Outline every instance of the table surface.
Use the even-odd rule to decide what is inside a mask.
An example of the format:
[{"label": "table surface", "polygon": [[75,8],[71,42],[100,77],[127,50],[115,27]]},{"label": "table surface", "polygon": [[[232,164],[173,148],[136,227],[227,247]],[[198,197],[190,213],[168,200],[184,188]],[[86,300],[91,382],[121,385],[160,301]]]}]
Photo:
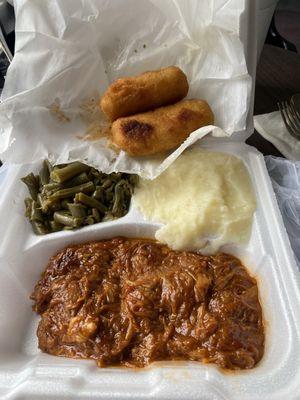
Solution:
[{"label": "table surface", "polygon": [[[277,103],[280,100],[286,100],[296,93],[300,93],[300,54],[269,45],[264,46],[257,68],[255,94],[254,115],[269,113],[278,110]],[[271,143],[262,137],[256,130],[247,141],[248,144],[254,146],[265,155],[283,156]]]}]

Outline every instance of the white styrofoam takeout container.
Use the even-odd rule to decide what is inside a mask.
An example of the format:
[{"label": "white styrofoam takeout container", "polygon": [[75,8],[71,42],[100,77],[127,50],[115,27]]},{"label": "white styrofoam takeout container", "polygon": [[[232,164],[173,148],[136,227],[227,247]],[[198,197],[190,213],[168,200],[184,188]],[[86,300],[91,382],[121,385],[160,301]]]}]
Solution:
[{"label": "white styrofoam takeout container", "polygon": [[[300,306],[299,277],[292,253],[271,186],[263,158],[256,150],[244,144],[234,142],[205,144],[206,149],[226,152],[237,155],[243,159],[251,175],[258,202],[251,239],[247,248],[228,246],[224,250],[239,257],[247,267],[250,273],[257,278],[265,322],[266,339],[265,354],[261,362],[253,370],[236,372],[225,372],[213,365],[206,365],[195,362],[167,362],[153,363],[150,367],[140,370],[121,368],[98,369],[94,361],[65,359],[47,355],[38,350],[36,329],[39,318],[32,312],[28,298],[35,283],[44,269],[50,256],[68,244],[113,237],[120,235],[132,237],[152,237],[159,225],[147,222],[133,206],[125,217],[113,222],[102,223],[71,232],[59,232],[39,237],[34,235],[23,214],[23,200],[26,194],[26,188],[19,185],[19,178],[33,169],[33,165],[24,167],[16,166],[10,169],[6,177],[3,196],[0,204],[1,210],[7,210],[7,215],[1,218],[11,222],[4,225],[7,233],[1,244],[0,256],[6,260],[1,262],[0,299],[0,393],[2,399],[18,400],[107,399],[159,399],[248,400],[300,399],[299,383],[300,333],[298,321],[300,317]],[[3,254],[6,248],[11,248],[10,254]],[[21,252],[12,250],[22,248]]]},{"label": "white styrofoam takeout container", "polygon": [[[140,399],[263,400],[300,399],[300,329],[296,322],[300,319],[300,281],[295,262],[262,156],[255,150],[240,141],[252,132],[253,93],[247,132],[240,133],[229,140],[208,139],[201,142],[201,146],[211,150],[229,152],[242,158],[247,166],[253,182],[258,202],[250,243],[247,247],[229,246],[224,250],[239,257],[258,281],[265,322],[266,336],[265,354],[259,365],[250,371],[225,372],[213,365],[206,365],[195,362],[159,362],[141,370],[118,368],[98,369],[94,361],[60,358],[41,353],[37,346],[36,329],[39,318],[31,310],[29,296],[50,256],[68,244],[113,237],[120,235],[134,237],[152,237],[159,225],[147,222],[133,206],[125,217],[113,222],[102,223],[71,232],[60,232],[40,237],[35,236],[24,216],[23,200],[26,195],[26,188],[20,184],[19,178],[31,171],[39,169],[39,165],[12,166],[7,170],[0,200],[1,220],[0,267],[1,274],[0,285],[0,398],[4,400],[22,400],[117,399]],[[255,79],[256,56],[255,26],[257,2],[253,1],[243,17],[241,37],[243,41],[250,75]]]}]

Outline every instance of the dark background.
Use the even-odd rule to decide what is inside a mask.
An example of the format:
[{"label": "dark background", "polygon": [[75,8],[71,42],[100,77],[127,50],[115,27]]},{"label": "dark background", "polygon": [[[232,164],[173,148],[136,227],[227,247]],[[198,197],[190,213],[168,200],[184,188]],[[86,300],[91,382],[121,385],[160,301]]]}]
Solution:
[{"label": "dark background", "polygon": [[275,18],[276,26],[280,34],[285,38],[291,42],[296,46],[298,53],[300,53],[300,0],[281,0],[278,4],[277,9],[275,14]]},{"label": "dark background", "polygon": [[[277,102],[290,99],[293,94],[300,93],[300,0],[281,0],[278,4],[267,36],[266,41],[258,61],[255,88],[255,94],[254,115],[269,113],[278,110]],[[255,147],[265,155],[283,156],[273,145],[262,137],[258,132],[254,133],[246,142]]]}]

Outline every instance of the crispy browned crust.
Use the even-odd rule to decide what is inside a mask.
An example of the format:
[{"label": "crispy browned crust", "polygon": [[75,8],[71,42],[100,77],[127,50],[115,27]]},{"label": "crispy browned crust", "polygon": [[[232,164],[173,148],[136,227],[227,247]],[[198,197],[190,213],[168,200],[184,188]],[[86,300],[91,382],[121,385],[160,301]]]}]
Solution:
[{"label": "crispy browned crust", "polygon": [[154,71],[149,71],[135,77],[121,78],[112,83],[105,92],[100,102],[100,105],[103,111],[110,120],[113,121],[120,117],[123,117],[150,110],[179,101],[187,95],[189,87],[186,76],[180,68],[173,66]]},{"label": "crispy browned crust", "polygon": [[120,118],[112,124],[111,135],[111,141],[117,147],[125,151],[132,156],[142,156],[149,155],[169,150],[178,146],[188,137],[190,133],[203,126],[213,124],[214,120],[213,112],[205,100],[184,100],[172,105],[159,108],[153,111],[135,115],[130,117]]}]

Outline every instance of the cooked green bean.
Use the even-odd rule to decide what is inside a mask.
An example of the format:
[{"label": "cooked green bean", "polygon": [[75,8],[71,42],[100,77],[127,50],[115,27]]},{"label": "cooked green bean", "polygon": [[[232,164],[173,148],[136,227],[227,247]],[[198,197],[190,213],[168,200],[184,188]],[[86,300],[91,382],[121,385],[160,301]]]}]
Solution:
[{"label": "cooked green bean", "polygon": [[49,183],[50,178],[50,174],[48,166],[48,164],[45,159],[43,162],[42,169],[41,169],[39,174],[40,182],[41,186],[43,186]]},{"label": "cooked green bean", "polygon": [[94,168],[95,167],[91,167],[89,173],[89,175],[92,179],[92,177],[95,178],[100,179],[102,177],[102,173]]},{"label": "cooked green bean", "polygon": [[43,197],[41,193],[38,193],[37,198],[37,202],[40,207],[42,207],[43,201]]},{"label": "cooked green bean", "polygon": [[110,174],[109,178],[114,181],[116,182],[120,180],[122,176],[122,173],[119,172],[119,173],[114,172]]},{"label": "cooked green bean", "polygon": [[41,207],[41,209],[43,213],[47,213],[51,210],[52,211],[54,211],[60,208],[60,205],[57,200],[53,199],[51,199],[41,193],[39,193],[38,196],[38,201]]},{"label": "cooked green bean", "polygon": [[92,208],[95,208],[104,213],[107,211],[107,207],[101,203],[97,200],[84,194],[85,193],[79,193],[75,195],[75,201],[86,205]]},{"label": "cooked green bean", "polygon": [[35,233],[38,235],[43,235],[49,233],[49,231],[45,225],[44,223],[36,221],[32,221],[31,224]]},{"label": "cooked green bean", "polygon": [[115,217],[109,212],[105,214],[102,220],[102,222],[105,222],[110,221],[115,219]]},{"label": "cooked green bean", "polygon": [[53,166],[53,170],[55,168],[56,170],[56,168],[60,169],[63,168],[69,164],[66,163],[63,163],[59,164],[55,164],[57,165]]},{"label": "cooked green bean", "polygon": [[42,222],[44,221],[41,209],[40,209],[38,204],[36,201],[32,201],[31,206],[30,216],[29,217],[30,221],[37,221]]},{"label": "cooked green bean", "polygon": [[137,177],[125,173],[117,172],[106,174],[80,162],[52,166],[48,160],[44,160],[39,175],[29,174],[21,180],[27,185],[31,198],[25,198],[25,216],[31,221],[35,234],[42,234],[64,230],[70,230],[102,221],[108,221],[125,215],[129,208],[131,196]]},{"label": "cooked green bean", "polygon": [[112,186],[112,181],[108,178],[106,179],[105,179],[102,185],[103,188],[106,189],[107,189]]},{"label": "cooked green bean", "polygon": [[63,199],[65,200],[62,200],[60,204],[62,209],[69,211],[69,207],[68,205],[70,201],[67,199]]},{"label": "cooked green bean", "polygon": [[105,198],[106,202],[111,202],[113,200],[114,194],[110,191],[106,191],[105,194]]},{"label": "cooked green bean", "polygon": [[86,224],[91,225],[95,223],[95,222],[94,218],[90,215],[85,219]]},{"label": "cooked green bean", "polygon": [[93,168],[92,167],[89,173],[89,175],[91,178],[92,179],[98,180],[100,183],[100,181],[103,177],[105,175],[101,172]]},{"label": "cooked green bean", "polygon": [[105,190],[104,188],[100,186],[96,186],[96,189],[93,194],[92,197],[96,199],[97,200],[103,201],[104,197]]},{"label": "cooked green bean", "polygon": [[112,209],[112,214],[115,216],[122,216],[122,206],[123,194],[122,181],[121,181],[117,183],[115,187],[114,198],[114,203]]},{"label": "cooked green bean", "polygon": [[100,222],[101,220],[101,216],[98,210],[99,209],[93,208],[92,211],[92,215],[94,219],[96,222]]},{"label": "cooked green bean", "polygon": [[45,158],[44,163],[47,167],[48,168],[49,174],[50,175],[53,169],[53,167],[49,160],[47,158],[46,160]]},{"label": "cooked green bean", "polygon": [[39,192],[37,200],[43,213],[46,213],[50,211],[54,211],[60,209],[61,207],[61,206],[58,200],[49,199],[48,197],[40,193]]},{"label": "cooked green bean", "polygon": [[36,176],[32,173],[31,173],[21,179],[26,185],[28,188],[30,194],[33,199],[33,200],[37,200],[37,195],[39,191],[39,180],[37,176]]},{"label": "cooked green bean", "polygon": [[86,215],[86,207],[83,206],[83,205],[75,203],[68,203],[68,208],[71,213],[73,217],[85,217]]},{"label": "cooked green bean", "polygon": [[43,195],[50,196],[52,194],[56,191],[62,188],[62,185],[58,183],[54,183],[52,182],[42,186],[41,192]]},{"label": "cooked green bean", "polygon": [[81,226],[83,222],[83,218],[78,218],[74,217],[69,213],[65,211],[55,211],[53,217],[54,217],[54,221],[63,225],[68,226],[75,228],[77,228]]},{"label": "cooked green bean", "polygon": [[53,232],[59,231],[63,229],[64,225],[57,222],[58,221],[53,220],[52,219],[49,223],[52,233]]},{"label": "cooked green bean", "polygon": [[33,200],[30,198],[25,198],[24,202],[25,204],[25,216],[28,218],[30,218],[32,205]]},{"label": "cooked green bean", "polygon": [[69,231],[75,229],[71,226],[64,226],[62,230]]},{"label": "cooked green bean", "polygon": [[76,186],[89,182],[90,179],[88,177],[86,173],[87,172],[83,172],[73,178],[65,182],[64,183],[64,187],[71,187]]},{"label": "cooked green bean", "polygon": [[71,188],[61,189],[52,194],[49,198],[50,199],[61,199],[70,197],[76,195],[76,194],[81,192],[86,193],[92,192],[95,190],[95,186],[92,182],[88,182],[86,183],[81,185],[75,186]]},{"label": "cooked green bean", "polygon": [[89,166],[80,162],[73,162],[60,169],[54,168],[50,175],[51,179],[56,182],[61,183],[62,183],[68,180],[81,173],[87,171],[91,168]]}]

